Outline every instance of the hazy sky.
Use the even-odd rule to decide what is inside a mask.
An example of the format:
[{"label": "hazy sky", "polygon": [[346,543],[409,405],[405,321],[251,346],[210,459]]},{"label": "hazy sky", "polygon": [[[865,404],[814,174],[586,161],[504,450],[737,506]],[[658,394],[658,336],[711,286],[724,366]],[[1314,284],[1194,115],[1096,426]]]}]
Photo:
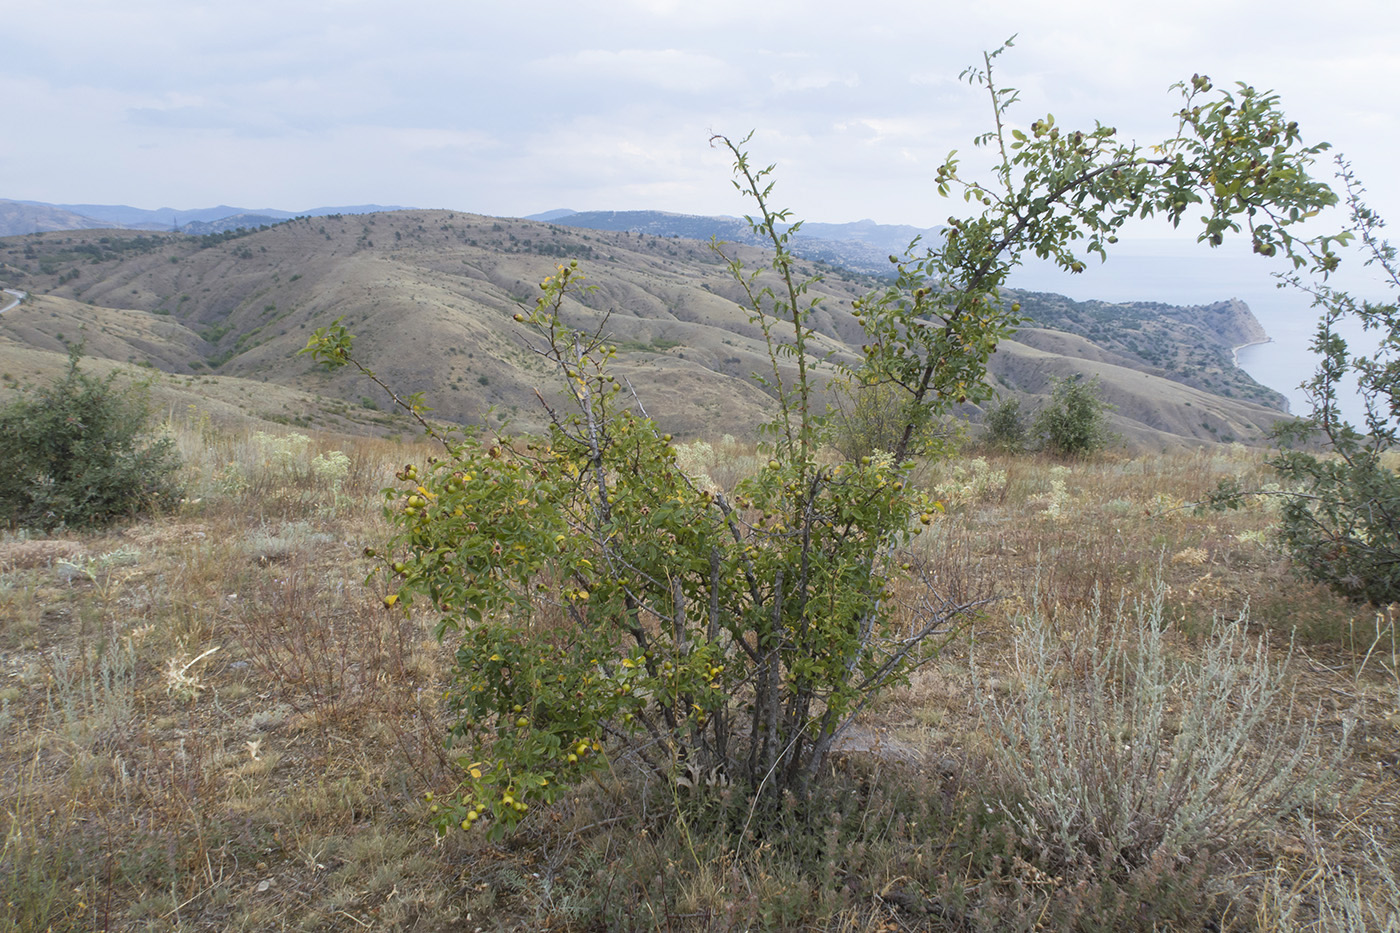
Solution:
[{"label": "hazy sky", "polygon": [[932,171],[950,149],[971,150],[970,137],[988,127],[985,97],[957,81],[959,70],[1015,32],[1020,37],[999,68],[1003,82],[1023,89],[1022,125],[1050,111],[1063,124],[1089,125],[1096,116],[1145,141],[1170,131],[1171,84],[1201,71],[1221,84],[1241,80],[1278,91],[1310,140],[1327,139],[1352,157],[1381,211],[1400,219],[1400,179],[1393,178],[1400,141],[1395,90],[1400,84],[1400,2],[1355,0],[1342,4],[1216,0],[1151,4],[1114,0],[986,0],[959,2],[652,0],[533,2],[302,0],[51,0],[9,4],[0,27],[0,197],[188,209],[221,203],[292,210],[373,202],[517,216],[557,207],[741,214],[745,207],[728,184],[727,159],[706,144],[711,131],[739,135],[755,128],[754,157],[780,163],[779,200],[812,220],[936,224],[951,210],[931,189]]}]

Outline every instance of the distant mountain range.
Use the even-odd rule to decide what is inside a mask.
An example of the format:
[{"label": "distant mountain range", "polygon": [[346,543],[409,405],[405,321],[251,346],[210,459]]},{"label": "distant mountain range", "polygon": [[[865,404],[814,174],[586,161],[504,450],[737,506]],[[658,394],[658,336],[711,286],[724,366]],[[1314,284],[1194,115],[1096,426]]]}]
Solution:
[{"label": "distant mountain range", "polygon": [[[883,225],[868,219],[851,223],[802,223],[791,247],[798,256],[813,261],[825,262],[859,272],[882,275],[890,271],[889,255],[903,253],[916,238],[931,239],[942,237],[941,228],[918,228],[906,225]],[[523,218],[564,226],[652,236],[762,244],[742,218],[682,214],[658,211],[598,211],[580,212],[564,209],[556,209]]]},{"label": "distant mountain range", "polygon": [[0,236],[66,230],[119,228],[126,229],[173,231],[202,235],[225,232],[234,229],[267,226],[298,216],[324,216],[336,214],[361,214],[403,209],[397,206],[365,205],[314,208],[304,211],[294,212],[277,209],[250,209],[225,205],[185,210],[164,207],[153,210],[120,205],[76,204],[53,204],[37,201],[0,199]]},{"label": "distant mountain range", "polygon": [[[65,230],[150,230],[201,236],[270,227],[295,217],[324,217],[339,214],[366,214],[408,209],[399,206],[371,205],[317,207],[299,212],[263,207],[255,210],[225,205],[184,210],[162,207],[152,210],[124,205],[54,205],[36,200],[0,200],[0,237]],[[791,247],[802,258],[872,275],[889,275],[889,254],[901,254],[917,236],[928,240],[942,236],[941,227],[920,228],[862,220],[846,224],[803,223]],[[532,214],[524,220],[649,237],[681,238],[704,241],[717,240],[763,246],[741,217],[714,217],[649,210],[560,210]]]},{"label": "distant mountain range", "polygon": [[[270,208],[250,209],[226,205],[184,210],[165,207],[153,210],[121,205],[79,204],[53,204],[35,201],[0,199],[0,236],[87,229],[127,229],[174,232],[198,236],[271,226],[298,216],[355,215],[408,209],[399,206],[361,205],[315,208],[298,212]],[[933,239],[941,236],[941,228],[922,229],[906,225],[887,225],[865,220],[852,223],[803,223],[791,246],[801,258],[868,274],[883,275],[890,273],[889,255],[902,254],[915,238]],[[522,218],[562,226],[645,236],[721,241],[762,245],[743,218],[695,215],[657,211],[576,211],[559,208]]]}]

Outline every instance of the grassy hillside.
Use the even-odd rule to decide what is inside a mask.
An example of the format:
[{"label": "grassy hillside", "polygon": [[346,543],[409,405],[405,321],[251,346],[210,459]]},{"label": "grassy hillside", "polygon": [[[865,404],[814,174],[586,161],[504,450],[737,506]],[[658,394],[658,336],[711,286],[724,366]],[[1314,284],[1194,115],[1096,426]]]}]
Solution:
[{"label": "grassy hillside", "polygon": [[[1063,464],[1037,458],[990,456],[926,465],[916,474],[949,508],[906,558],[932,575],[997,597],[910,682],[864,714],[814,804],[820,817],[774,835],[744,834],[744,803],[656,782],[626,759],[496,844],[473,832],[434,837],[424,795],[452,787],[454,768],[442,749],[450,722],[442,700],[456,645],[432,640],[433,617],[386,612],[362,548],[384,546],[378,488],[425,447],[357,437],[221,430],[193,411],[170,420],[184,457],[188,501],[179,513],[102,534],[0,537],[0,847],[0,930],[666,930],[985,931],[1055,929],[1294,931],[1384,929],[1400,898],[1386,864],[1400,845],[1400,684],[1394,618],[1363,611],[1295,578],[1270,534],[1277,517],[1268,503],[1220,516],[1182,510],[1224,474],[1269,483],[1257,454],[1231,447]],[[1064,734],[1070,702],[1102,702],[1091,675],[1115,632],[1147,640],[1164,631],[1169,670],[1210,670],[1207,689],[1261,662],[1282,673],[1284,693],[1248,744],[1247,762],[1296,747],[1304,776],[1326,776],[1301,805],[1219,839],[1212,871],[1169,851],[1145,868],[1090,876],[1055,861],[1053,836],[1016,835],[1010,819],[1024,796],[997,714]],[[1122,735],[1123,750],[1192,733],[1197,696],[1156,686],[1147,667],[1110,670],[1107,690],[1162,716],[1156,731]],[[1075,782],[1110,801],[1128,801],[1156,775],[1120,753],[1033,762],[1046,779]],[[682,459],[726,487],[760,463],[751,446],[717,441],[684,449]],[[1227,817],[1250,802],[1229,774],[1192,773],[1227,788],[1186,819]],[[1208,661],[1211,625],[1248,618],[1234,653]],[[1053,673],[1053,693],[1033,693],[1037,664]],[[925,584],[904,583],[893,599],[920,600]],[[1214,716],[1251,709],[1224,699]]]},{"label": "grassy hillside", "polygon": [[[560,260],[576,258],[596,290],[568,308],[575,324],[606,328],[621,349],[618,374],[626,377],[650,412],[681,437],[717,431],[745,436],[769,416],[770,402],[748,376],[768,366],[760,335],[740,306],[740,291],[706,244],[688,240],[582,229],[438,211],[302,218],[259,230],[194,237],[105,230],[0,239],[0,279],[36,297],[0,318],[0,342],[58,353],[65,343],[84,338],[92,354],[184,376],[215,376],[300,391],[303,406],[283,402],[270,411],[277,419],[343,430],[397,430],[372,414],[386,403],[366,381],[349,373],[325,375],[296,355],[312,330],[341,317],[359,337],[358,352],[402,392],[424,391],[442,419],[464,423],[512,421],[523,428],[538,428],[543,420],[536,392],[550,388],[513,314],[533,301],[537,284]],[[1229,351],[1253,320],[1243,308],[1181,309],[1077,304],[1054,296],[1021,297],[1041,329],[1025,331],[993,359],[992,374],[1003,390],[1024,396],[1023,410],[1033,410],[1054,376],[1086,371],[1100,375],[1108,399],[1119,406],[1115,428],[1130,440],[1158,445],[1223,439],[1258,440],[1280,415],[1276,397],[1230,365]],[[875,284],[869,277],[831,269],[814,291],[825,300],[814,316],[814,354],[849,359],[861,336],[850,313],[851,302]],[[249,406],[248,414],[267,418],[268,407]],[[759,253],[745,246],[738,251],[756,262]]]}]

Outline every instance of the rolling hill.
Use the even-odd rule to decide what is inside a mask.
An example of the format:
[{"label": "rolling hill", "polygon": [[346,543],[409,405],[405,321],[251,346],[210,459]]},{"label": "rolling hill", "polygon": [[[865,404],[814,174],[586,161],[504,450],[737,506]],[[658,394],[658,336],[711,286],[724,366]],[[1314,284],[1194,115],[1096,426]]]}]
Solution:
[{"label": "rolling hill", "polygon": [[[565,309],[577,327],[605,327],[620,348],[616,372],[633,386],[648,412],[678,436],[746,435],[769,416],[772,402],[749,376],[768,364],[760,332],[737,302],[741,292],[709,245],[693,240],[436,210],[297,218],[258,230],[187,236],[116,230],[32,234],[0,240],[0,283],[28,290],[33,298],[0,317],[0,358],[14,378],[30,378],[63,362],[66,344],[84,339],[88,353],[155,374],[174,404],[215,405],[271,421],[351,431],[411,431],[362,376],[318,371],[297,354],[312,330],[340,317],[357,336],[356,349],[387,381],[404,393],[422,391],[446,421],[539,428],[545,422],[538,396],[555,383],[513,316],[560,260],[578,259],[593,289]],[[1263,332],[1239,302],[1195,308],[1087,303],[1035,294],[1019,296],[1036,321],[1000,347],[991,368],[999,388],[1033,409],[1054,376],[1098,374],[1116,411],[1114,428],[1132,441],[1160,444],[1258,439],[1283,414],[1276,397],[1229,363],[1231,347]],[[826,272],[812,293],[825,299],[811,320],[818,333],[813,352],[850,360],[861,338],[850,305],[878,280],[813,262],[809,270]],[[750,266],[763,261],[757,247],[737,246]]]},{"label": "rolling hill", "polygon": [[198,235],[275,223],[298,216],[322,216],[332,214],[357,214],[401,209],[376,205],[313,208],[302,213],[269,208],[256,210],[225,205],[184,210],[170,208],[146,209],[122,205],[77,204],[53,204],[35,201],[0,199],[0,236],[67,230],[81,230],[109,228],[183,232]]}]

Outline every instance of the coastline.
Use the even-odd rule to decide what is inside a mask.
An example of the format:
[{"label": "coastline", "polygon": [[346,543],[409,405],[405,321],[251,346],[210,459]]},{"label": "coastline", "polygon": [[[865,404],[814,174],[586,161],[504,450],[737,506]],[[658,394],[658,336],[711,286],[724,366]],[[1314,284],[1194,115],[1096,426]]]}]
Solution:
[{"label": "coastline", "polygon": [[1274,342],[1273,338],[1267,336],[1262,340],[1254,341],[1232,347],[1232,355],[1233,365],[1239,369],[1239,363],[1238,354],[1240,350],[1250,347],[1268,344]]},{"label": "coastline", "polygon": [[[1263,340],[1254,341],[1239,345],[1232,348],[1232,357],[1235,368],[1241,368],[1238,355],[1241,350],[1251,347],[1265,345],[1275,343],[1274,338],[1266,336]],[[1275,388],[1274,390],[1285,396],[1284,409],[1285,413],[1292,414],[1292,400],[1287,397],[1287,393],[1279,389]]]}]

